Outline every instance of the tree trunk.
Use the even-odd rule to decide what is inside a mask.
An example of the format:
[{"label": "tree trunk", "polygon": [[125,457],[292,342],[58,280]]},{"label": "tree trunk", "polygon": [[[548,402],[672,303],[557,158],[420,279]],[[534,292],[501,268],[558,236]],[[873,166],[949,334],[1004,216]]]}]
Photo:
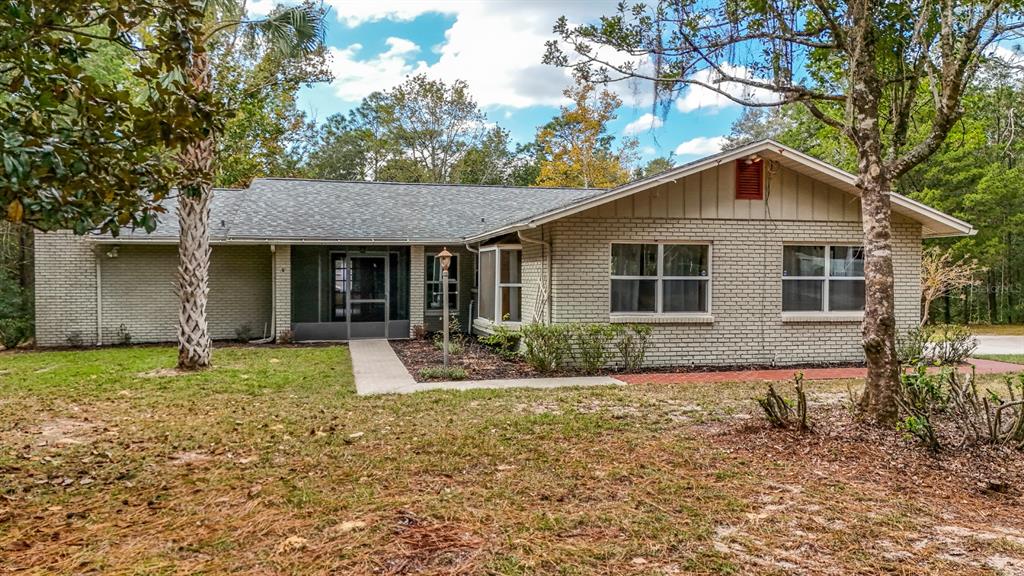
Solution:
[{"label": "tree trunk", "polygon": [[993,324],[998,323],[999,318],[998,307],[998,300],[997,296],[998,286],[995,275],[995,270],[989,269],[988,280],[986,287],[988,310],[988,323]]},{"label": "tree trunk", "polygon": [[[209,264],[210,254],[209,231],[209,210],[212,193],[212,178],[215,144],[212,136],[189,144],[178,158],[184,175],[178,189],[179,251],[178,281],[179,305],[178,348],[178,368],[192,370],[208,367],[211,361],[212,347],[207,318],[207,303],[209,291]],[[208,57],[204,51],[193,55],[192,65],[188,71],[189,79],[200,91],[209,90],[210,73]]]},{"label": "tree trunk", "polygon": [[952,320],[951,307],[951,299],[948,291],[943,297],[944,321],[945,324],[950,324]]},{"label": "tree trunk", "polygon": [[[178,348],[178,368],[191,370],[207,367],[211,363],[212,343],[209,333],[207,318],[207,305],[209,289],[208,279],[210,250],[209,237],[209,212],[210,192],[204,192],[196,196],[181,194],[178,200],[178,213],[180,230],[178,280],[179,301]],[[191,148],[185,153],[193,152]]]},{"label": "tree trunk", "polygon": [[865,351],[867,370],[865,389],[860,401],[861,414],[867,419],[882,426],[894,425],[899,414],[896,399],[899,382],[899,367],[896,354],[890,191],[891,180],[883,158],[879,111],[882,93],[882,83],[878,75],[876,56],[879,35],[875,21],[877,6],[874,0],[851,0],[847,5],[848,17],[852,24],[848,32],[847,43],[849,54],[849,93],[846,112],[851,136],[858,150],[858,173],[857,186],[862,190],[861,205],[864,240],[865,311],[862,326],[862,344]]},{"label": "tree trunk", "polygon": [[895,341],[896,329],[894,302],[894,280],[891,233],[891,208],[888,187],[883,177],[863,179],[862,207],[865,242],[865,311],[862,326],[862,341],[866,356],[867,374],[864,393],[861,398],[860,407],[863,414],[874,422],[885,425],[893,425],[897,419],[898,413],[896,400],[899,372]]}]

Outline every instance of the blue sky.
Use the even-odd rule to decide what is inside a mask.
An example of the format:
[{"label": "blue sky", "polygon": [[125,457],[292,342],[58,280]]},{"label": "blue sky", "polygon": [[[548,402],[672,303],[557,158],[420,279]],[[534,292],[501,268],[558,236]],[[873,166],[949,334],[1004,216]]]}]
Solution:
[{"label": "blue sky", "polygon": [[[496,0],[324,0],[329,9],[327,38],[335,81],[302,89],[299,106],[312,118],[321,121],[331,114],[351,110],[370,92],[391,88],[411,74],[421,73],[450,82],[461,79],[469,83],[470,90],[491,121],[508,128],[516,142],[532,141],[536,128],[558,113],[562,90],[571,83],[567,71],[541,64],[545,41],[552,38],[551,27],[561,14],[576,22],[590,21],[615,10],[615,0],[578,1]],[[616,135],[637,137],[643,160],[676,152],[676,160],[681,162],[716,152],[741,108],[717,94],[694,88],[680,96],[664,119],[650,107],[648,87],[622,85],[613,88],[625,101],[609,131]],[[249,13],[258,14],[267,12],[278,0],[249,0]]]}]

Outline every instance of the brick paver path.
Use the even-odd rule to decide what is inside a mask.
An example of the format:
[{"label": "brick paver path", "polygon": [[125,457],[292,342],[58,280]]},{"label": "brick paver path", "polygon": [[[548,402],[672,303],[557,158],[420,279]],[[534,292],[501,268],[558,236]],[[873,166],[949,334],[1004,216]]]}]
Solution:
[{"label": "brick paver path", "polygon": [[[795,372],[803,372],[806,380],[853,379],[866,377],[866,368],[848,367],[846,368],[811,368],[797,369],[793,368],[758,370],[702,372],[662,373],[628,374],[616,375],[616,378],[630,384],[656,383],[665,384],[704,383],[748,381],[785,381],[791,379]],[[1024,365],[981,359],[970,359],[969,363],[974,365],[978,374],[999,374],[1024,372]],[[961,370],[967,370],[966,366]]]}]

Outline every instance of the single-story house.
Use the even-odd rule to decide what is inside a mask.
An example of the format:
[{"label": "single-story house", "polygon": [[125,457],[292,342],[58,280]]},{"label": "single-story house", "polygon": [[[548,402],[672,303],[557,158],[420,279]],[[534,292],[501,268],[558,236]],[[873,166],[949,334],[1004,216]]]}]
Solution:
[{"label": "single-story house", "polygon": [[[263,178],[244,189],[216,190],[211,210],[210,328],[214,339],[231,339],[244,332],[255,338],[287,333],[299,341],[342,341],[360,338],[409,338],[419,328],[438,329],[443,293],[467,330],[483,334],[499,324],[589,322],[651,324],[653,329],[647,360],[652,366],[861,361],[860,328],[864,299],[862,231],[858,188],[852,175],[776,142],[762,140],[611,189],[566,189],[463,185],[351,182]],[[177,225],[172,203],[154,232],[78,237],[64,231],[36,236],[36,328],[38,345],[111,344],[129,335],[132,342],[174,341],[178,305],[175,290]],[[901,331],[919,322],[922,238],[972,235],[971,225],[901,195],[893,194],[896,313]],[[442,282],[436,254],[446,247],[455,254],[447,287]]]}]

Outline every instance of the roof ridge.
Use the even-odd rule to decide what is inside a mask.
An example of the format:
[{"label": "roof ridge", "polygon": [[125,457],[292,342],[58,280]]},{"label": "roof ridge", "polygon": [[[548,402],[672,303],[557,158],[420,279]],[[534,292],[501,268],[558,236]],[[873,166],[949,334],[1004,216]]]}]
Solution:
[{"label": "roof ridge", "polygon": [[[253,183],[260,180],[291,181],[358,184],[371,184],[413,186],[457,187],[472,187],[535,190],[552,190],[597,191],[609,190],[609,188],[591,188],[569,187],[541,186],[505,185],[497,184],[445,183],[382,181],[356,180],[328,179],[303,178],[295,177],[260,177],[253,179]],[[252,188],[251,182],[249,187],[244,189]]]}]

